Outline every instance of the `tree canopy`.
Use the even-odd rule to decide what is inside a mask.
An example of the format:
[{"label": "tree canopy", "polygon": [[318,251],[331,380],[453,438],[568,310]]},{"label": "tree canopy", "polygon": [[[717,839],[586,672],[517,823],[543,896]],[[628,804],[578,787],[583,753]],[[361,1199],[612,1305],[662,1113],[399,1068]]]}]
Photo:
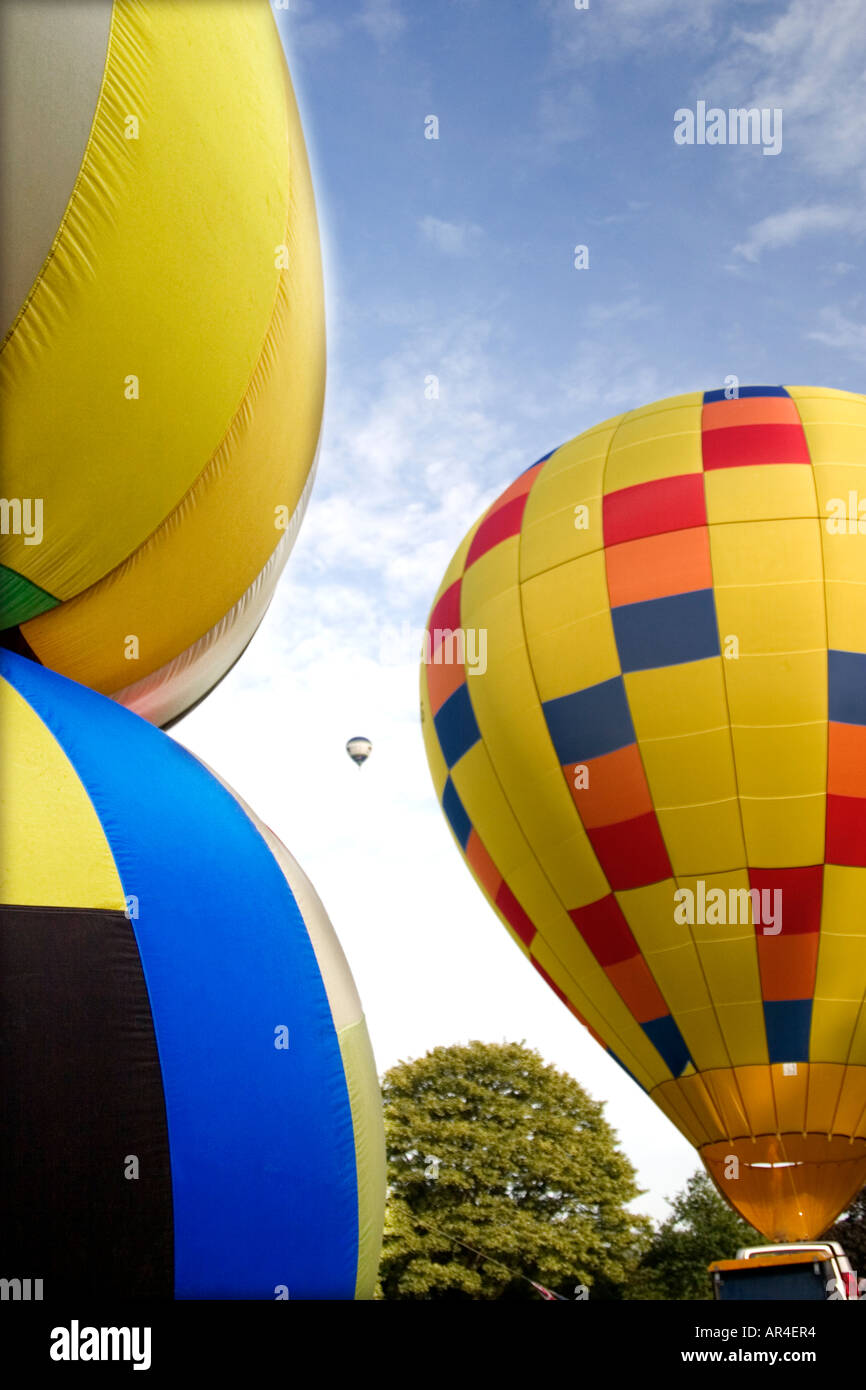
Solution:
[{"label": "tree canopy", "polygon": [[685,1188],[672,1199],[672,1214],[657,1229],[628,1286],[626,1297],[641,1300],[711,1300],[713,1295],[707,1267],[713,1260],[734,1258],[739,1247],[760,1244],[763,1238],[731,1208],[720,1195],[706,1172],[699,1170],[689,1178]]},{"label": "tree canopy", "polygon": [[593,1100],[573,1078],[556,1070],[523,1044],[471,1044],[436,1048],[418,1060],[397,1064],[383,1081],[389,1190],[380,1280],[382,1296],[388,1299],[537,1299],[530,1279],[565,1297],[617,1298],[649,1239],[650,1223],[626,1208],[639,1195],[634,1170],[603,1115],[603,1104]]},{"label": "tree canopy", "polygon": [[858,1274],[861,1279],[866,1279],[866,1187],[864,1187],[842,1215],[826,1234],[826,1238],[840,1242],[850,1260],[852,1267]]}]

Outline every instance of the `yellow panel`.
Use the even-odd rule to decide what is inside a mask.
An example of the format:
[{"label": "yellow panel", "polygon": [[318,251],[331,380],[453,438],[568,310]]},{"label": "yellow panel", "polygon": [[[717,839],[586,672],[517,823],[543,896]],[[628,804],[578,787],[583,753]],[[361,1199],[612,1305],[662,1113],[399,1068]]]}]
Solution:
[{"label": "yellow panel", "polygon": [[704,733],[641,743],[640,751],[655,806],[660,811],[735,799],[737,790],[731,747],[731,731],[726,727]]},{"label": "yellow panel", "polygon": [[817,1132],[832,1133],[839,1098],[844,1074],[844,1066],[819,1063],[809,1064],[809,1080],[805,1126],[807,1132]]},{"label": "yellow panel", "polygon": [[763,1010],[760,1005],[748,1003],[738,1004],[724,1004],[718,1003],[716,1010],[732,1062],[737,1066],[768,1062],[768,1054]]},{"label": "yellow panel", "polygon": [[763,654],[824,650],[826,646],[825,602],[823,576],[812,580],[775,585],[755,585],[745,582],[739,587],[728,587],[716,591],[716,606],[723,653],[727,651],[726,638],[732,635],[738,638],[739,657],[725,655],[726,670],[738,660],[742,662]]},{"label": "yellow panel", "polygon": [[810,1060],[820,1062],[841,1062],[847,1059],[860,1011],[860,1001],[848,1003],[816,997],[813,1004],[810,1040]]},{"label": "yellow panel", "polygon": [[815,991],[815,998],[827,1001],[842,1001],[859,1004],[863,998],[866,979],[866,923],[861,906],[857,920],[861,928],[861,934],[856,935],[852,933],[841,935],[830,934],[825,927],[820,935]]},{"label": "yellow panel", "polygon": [[812,471],[802,465],[773,464],[712,469],[705,474],[705,492],[709,525],[744,521],[774,521],[785,518],[810,518],[819,515]]},{"label": "yellow panel", "polygon": [[801,1131],[805,1128],[807,1099],[809,1084],[809,1065],[798,1065],[795,1075],[785,1075],[782,1064],[773,1064],[770,1069],[774,1094],[778,1126],[781,1132]]},{"label": "yellow panel", "polygon": [[[4,487],[9,496],[40,496],[52,525],[42,546],[23,546],[23,537],[2,537],[2,561],[62,599],[82,591],[124,560],[175,506],[218,447],[241,401],[262,348],[280,279],[275,250],[285,239],[294,181],[290,167],[290,129],[296,158],[304,159],[296,111],[287,103],[285,62],[272,13],[264,0],[245,5],[141,4],[120,0],[115,6],[106,72],[85,158],[58,238],[3,353]],[[315,223],[292,225],[292,255],[317,238]],[[122,138],[129,113],[140,116],[139,139]],[[128,399],[124,387],[132,374],[139,379],[139,399]],[[315,353],[301,370],[310,377],[321,370]],[[46,382],[50,382],[51,410],[45,410]],[[111,518],[111,525],[94,525],[94,517]],[[296,325],[302,337],[311,325]]]},{"label": "yellow panel", "polygon": [[826,798],[823,794],[812,796],[805,796],[789,799],[771,798],[760,800],[740,796],[740,806],[749,864],[758,867],[763,866],[788,867],[820,863],[823,859],[825,840]]},{"label": "yellow panel", "polygon": [[[675,1020],[696,1065],[701,1069],[727,1066],[730,1060],[714,1010],[709,1005],[704,1008],[689,1011],[677,1010],[675,1014]],[[658,958],[653,956],[653,969]]]},{"label": "yellow panel", "polygon": [[482,611],[506,595],[506,611],[510,619],[509,640],[514,646],[520,629],[514,622],[514,613],[519,617],[519,604],[515,607],[515,597],[519,594],[516,583],[519,537],[514,535],[499,543],[480,557],[464,572],[461,587],[461,620],[464,627],[478,628],[484,625],[481,619]]},{"label": "yellow panel", "polygon": [[[748,1003],[762,1009],[761,984],[753,928],[746,929],[752,934],[748,937],[733,938],[722,935],[726,929],[704,927],[704,932],[716,931],[720,934],[718,940],[703,939],[698,946],[701,964],[715,1005]],[[743,930],[737,926],[726,930]]]},{"label": "yellow panel", "polygon": [[541,469],[532,486],[523,517],[520,556],[520,578],[524,580],[574,558],[601,549],[603,545],[603,532],[601,498],[603,473],[608,448],[614,432],[613,428],[603,428],[580,436],[561,447]]},{"label": "yellow panel", "polygon": [[[866,1007],[861,1007],[860,1014],[855,1028],[850,1051],[847,1059],[848,1065],[861,1066],[866,1065]],[[864,1120],[862,1117],[858,1131],[864,1134]]]},{"label": "yellow panel", "polygon": [[745,855],[739,803],[735,800],[658,812],[658,819],[673,871],[678,877],[703,871],[707,873],[724,872],[741,862]]},{"label": "yellow panel", "polygon": [[664,950],[681,945],[688,929],[674,921],[674,896],[675,886],[672,878],[660,882],[633,889],[617,891],[615,895],[630,928],[643,953]]},{"label": "yellow panel", "polygon": [[866,899],[866,868],[826,864],[824,869],[822,915],[822,933],[859,936],[866,932],[866,917],[863,912]]},{"label": "yellow panel", "polygon": [[829,648],[837,650],[854,651],[862,649],[866,627],[866,583],[827,582],[826,591]]},{"label": "yellow panel", "polygon": [[778,1124],[773,1092],[768,1067],[758,1066],[735,1067],[736,1080],[745,1105],[748,1124],[753,1135],[777,1132]]},{"label": "yellow panel", "polygon": [[862,1127],[866,1105],[866,1068],[848,1066],[845,1070],[836,1114],[834,1120],[834,1132],[851,1136]]},{"label": "yellow panel", "polygon": [[796,401],[798,412],[804,423],[828,419],[833,420],[866,419],[866,396],[834,388],[797,385],[785,387],[789,396]]},{"label": "yellow panel", "polygon": [[545,701],[583,689],[620,674],[620,666],[608,600],[604,552],[599,551],[538,575],[520,587],[528,649],[540,698]]},{"label": "yellow panel", "polygon": [[643,750],[649,740],[680,737],[713,729],[728,729],[728,713],[720,658],[714,657],[702,661],[629,673],[623,678],[637,738]]},{"label": "yellow panel", "polygon": [[504,797],[501,785],[493,769],[487,750],[482,741],[475,744],[465,755],[454,769],[452,774],[455,787],[473,825],[479,827],[479,833],[486,849],[501,874],[506,877],[532,855],[524,834]]},{"label": "yellow panel", "polygon": [[818,465],[813,469],[818,499],[818,511],[828,535],[863,534],[857,528],[861,519],[866,521],[866,451],[866,426],[856,429],[849,427],[840,432],[839,451],[835,456],[836,461]]},{"label": "yellow panel", "polygon": [[819,650],[813,652],[763,655],[747,655],[724,663],[732,724],[763,727],[770,725],[792,725],[827,720],[827,651]]},{"label": "yellow panel", "polygon": [[386,1159],[382,1119],[382,1103],[366,1021],[364,1017],[339,1031],[338,1037],[352,1119],[356,1160],[356,1174],[358,1197],[358,1257],[355,1299],[373,1299],[381,1251],[386,1185]]},{"label": "yellow panel", "polygon": [[785,584],[819,580],[823,574],[821,526],[817,520],[789,520],[785,521],[752,521],[709,527],[714,582],[716,589],[760,585],[779,587]]},{"label": "yellow panel", "polygon": [[625,417],[618,429],[609,453],[604,480],[605,494],[639,484],[664,478],[702,472],[701,422],[702,400],[696,396],[677,398],[684,403],[658,409],[637,411]]},{"label": "yellow panel", "polygon": [[[679,1024],[681,1014],[693,1010],[710,1007],[710,1000],[693,942],[688,938],[675,947],[657,951],[649,951],[642,947],[644,956],[675,1020]],[[695,1059],[699,1067],[706,1064]]]},{"label": "yellow panel", "polygon": [[0,680],[0,725],[3,731],[3,762],[0,780],[0,834],[4,846],[0,867],[0,901],[9,905],[125,910],[125,895],[112,854],[93,805],[73,766],[50,731],[19,693],[4,680]]},{"label": "yellow panel", "polygon": [[827,784],[827,722],[822,720],[815,723],[784,727],[734,728],[733,737],[740,795],[758,797],[780,797],[823,794]]}]

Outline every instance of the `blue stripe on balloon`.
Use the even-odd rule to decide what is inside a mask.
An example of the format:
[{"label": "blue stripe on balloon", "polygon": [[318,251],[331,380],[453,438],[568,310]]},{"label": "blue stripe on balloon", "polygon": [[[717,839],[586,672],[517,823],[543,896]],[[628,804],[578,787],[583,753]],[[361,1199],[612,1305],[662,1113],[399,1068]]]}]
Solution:
[{"label": "blue stripe on balloon", "polygon": [[[309,937],[289,886],[262,838],[233,797],[179,744],[111,701],[12,654],[3,653],[0,670],[53,732],[87,789],[115,858],[125,893],[138,896],[140,917],[133,923],[149,994],[163,1078],[172,1172],[177,1298],[274,1298],[277,1286],[286,1285],[290,1296],[352,1298],[357,1271],[358,1217],[354,1135],[346,1083],[329,1004]],[[288,1051],[275,1049],[275,1030],[282,1024],[290,1030]]]},{"label": "blue stripe on balloon", "polygon": [[730,399],[743,399],[767,397],[786,397],[790,394],[784,386],[747,386],[737,388],[736,396],[728,396],[728,387],[704,392],[704,404],[707,404]]},{"label": "blue stripe on balloon", "polygon": [[667,596],[612,608],[611,615],[622,672],[628,673],[697,661],[720,655],[720,647],[713,591],[706,589]]}]

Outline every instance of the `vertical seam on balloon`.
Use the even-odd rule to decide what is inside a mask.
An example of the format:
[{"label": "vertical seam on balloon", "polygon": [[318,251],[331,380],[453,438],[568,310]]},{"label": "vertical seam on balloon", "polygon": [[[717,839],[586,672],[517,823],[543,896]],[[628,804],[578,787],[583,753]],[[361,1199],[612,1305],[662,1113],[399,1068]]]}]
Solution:
[{"label": "vertical seam on balloon", "polygon": [[[742,1103],[743,1101],[733,1064],[721,1024],[716,1011],[715,1003],[705,974],[702,959],[693,932],[686,923],[689,937],[691,942],[695,961],[704,983],[718,1031],[719,1036]],[[607,467],[610,455],[619,432],[626,420],[634,418],[642,412],[639,410],[629,412],[622,418],[613,435],[606,455],[602,475],[602,527],[603,529],[603,519],[604,499],[606,495],[605,487]],[[665,845],[665,849],[671,868],[671,876],[678,889],[679,887],[679,877],[674,871],[673,865],[668,847],[655,806],[653,797],[653,809],[660,836]],[[612,608],[607,566],[607,548],[604,544],[604,534],[602,530],[602,550],[604,557],[605,582],[608,606],[608,612],[612,614]],[[641,744],[636,731],[634,728],[635,743],[648,790],[650,787],[650,783],[643,757]],[[659,984],[659,990],[669,1010],[670,1016],[677,1023],[663,990]],[[692,1112],[696,1113],[690,1101],[686,1096],[685,1091],[677,1087]],[[624,693],[628,704],[628,698],[625,683],[625,674],[621,671]],[[721,1122],[725,1124],[724,1114],[716,1105]],[[729,1125],[728,1127],[727,1139],[732,1142]],[[676,1083],[681,1079],[672,1074],[672,1080]],[[694,1066],[694,1060],[689,1049],[689,1058]],[[642,946],[640,955],[645,959]],[[744,1115],[748,1114],[743,1104]],[[619,648],[617,643],[617,654],[619,659]],[[629,713],[631,718],[631,709],[629,703]],[[696,1066],[695,1071],[701,1074]],[[620,657],[620,667],[623,665]],[[648,962],[647,967],[652,972]],[[699,409],[703,409],[702,403]]]},{"label": "vertical seam on balloon", "polygon": [[[555,899],[559,902],[566,917],[568,917],[568,913],[558,893],[551,882],[549,876],[539,860],[535,850],[532,845],[515,812],[505,788],[501,777],[496,767],[489,749],[485,745],[485,754],[488,760],[493,774],[496,779],[503,800],[508,809],[526,847],[530,857],[534,862],[539,872],[548,885]],[[556,753],[549,730],[546,725],[534,673],[532,666],[526,639],[526,631],[523,611],[522,590],[520,579],[520,552],[521,540],[523,532],[521,524],[521,528],[517,535],[517,554],[515,568],[516,584],[518,603],[518,609],[524,640],[524,648],[527,654],[527,663],[538,700],[539,710],[544,721],[546,734],[550,742],[551,750],[555,759]],[[574,985],[580,988],[579,983],[574,977],[571,972],[567,970],[556,954],[546,941],[544,941],[561,966],[566,977],[572,980]],[[463,584],[462,580],[465,575],[465,560],[464,562],[464,568],[461,574],[460,599],[460,624],[462,629],[464,616],[463,607]],[[468,676],[468,674],[466,679],[467,693],[480,732],[481,725],[472,699]],[[528,504],[528,499],[543,470],[543,467],[537,475],[527,493],[527,506]],[[494,902],[493,905],[494,909],[503,922],[505,922],[505,918]],[[623,1043],[623,1051],[628,1053],[629,1057],[633,1056],[631,1049],[627,1047]],[[619,1042],[620,1034],[613,1029],[615,1039]],[[527,946],[527,951],[531,960],[531,946]],[[558,450],[553,450],[550,457],[554,456]],[[641,1063],[641,1069],[645,1071],[647,1070]],[[651,1047],[653,1046],[647,1037],[647,1041]],[[534,921],[532,926],[536,927]],[[465,668],[465,658],[464,660],[464,670]],[[585,991],[581,989],[583,995]],[[651,1094],[651,1090],[646,1093]],[[509,926],[509,933],[511,929]]]},{"label": "vertical seam on balloon", "polygon": [[[716,577],[714,569],[707,492],[707,474],[703,464],[703,421],[705,402],[701,406],[700,442],[701,450],[701,472],[705,511],[707,517],[708,551],[712,582],[713,601],[719,640],[719,660],[727,722],[731,760],[744,861],[743,869],[749,882],[749,855],[746,839],[737,768],[737,762],[733,736],[733,727],[725,666],[721,646],[722,641],[716,597]],[[779,1119],[775,1093],[772,1084],[772,1070],[764,1004],[757,936],[757,929],[753,936],[753,959],[761,995],[760,1002],[767,1059],[766,1063],[757,1061],[756,1066],[766,1066],[771,1083],[771,1090],[777,1134],[779,1129]],[[736,1068],[731,1059],[731,1072],[752,1140],[756,1138],[750,1112],[740,1085]],[[725,1049],[729,1056],[727,1040],[721,1029]]]},{"label": "vertical seam on balloon", "polygon": [[[520,616],[521,626],[527,659],[527,663],[535,692],[538,706],[542,713],[542,717],[544,717],[543,705],[532,661],[531,652],[528,639],[523,601],[523,588],[520,576],[520,548],[522,543],[523,529],[521,525],[521,529],[518,535],[518,553],[517,574],[518,604]],[[604,554],[604,500],[605,492],[604,488],[607,465],[614,443],[618,434],[624,423],[635,415],[636,411],[627,411],[619,419],[611,434],[605,453],[604,462],[602,466],[599,525],[600,523],[601,533],[600,537],[601,543],[598,549]],[[644,1035],[648,1044],[656,1053],[662,1064],[670,1074],[671,1079],[677,1080],[667,1062],[646,1034]],[[554,895],[561,905],[567,918],[568,916],[568,910],[565,904],[563,903],[560,895],[554,887],[545,871],[539,862],[539,867],[549,883]],[[590,841],[590,847],[596,859],[601,874],[608,886],[609,891],[613,894],[613,890],[610,884],[608,877],[603,868],[593,847]],[[664,994],[641,949],[641,958],[646,968],[655,982],[660,994],[664,998]],[[572,799],[573,813],[577,818],[579,824],[588,839],[588,834],[577,806]],[[555,759],[558,761],[558,756],[545,718],[545,727],[547,736]],[[690,1112],[698,1123],[698,1129],[703,1128],[690,1102],[686,1101]],[[648,1093],[652,1096],[652,1092],[659,1086],[665,1084],[664,1080],[654,1083]],[[634,1019],[634,1015],[623,997],[618,990],[616,991],[625,1006]],[[610,612],[610,597],[608,592],[608,612]],[[615,1031],[614,1036],[619,1040],[619,1033]],[[627,1048],[629,1055],[633,1055],[632,1049]],[[665,998],[666,1005],[670,1013],[670,1006]],[[605,568],[605,583],[607,587],[606,566]],[[532,485],[533,488],[538,479],[537,476]],[[554,566],[550,568],[557,568],[560,566]],[[546,943],[551,950],[549,943]],[[639,1027],[641,1026],[636,1018]],[[571,974],[567,970],[566,974]],[[536,857],[533,850],[533,856]],[[529,489],[531,494],[532,488]],[[562,564],[567,562],[563,561]],[[639,756],[640,752],[638,748]]]},{"label": "vertical seam on balloon", "polygon": [[[826,673],[827,679],[827,751],[825,786],[824,862],[822,877],[822,894],[821,915],[813,997],[813,1009],[810,1025],[809,1051],[811,1056],[812,1030],[814,1026],[814,1007],[824,930],[824,907],[827,890],[827,841],[829,814],[829,782],[830,760],[829,744],[830,726],[829,693],[829,662],[830,640],[824,529],[820,512],[817,482],[814,461],[797,399],[793,398],[800,421],[810,461],[810,472],[815,493],[815,514],[818,521],[822,561],[822,587],[824,608],[827,657]],[[852,1029],[843,1067],[842,1079],[834,1108],[830,1133],[834,1133],[849,1067],[853,1065],[850,1060],[857,1032],[866,1004],[866,988],[864,990]],[[865,1104],[856,1124],[852,1128],[855,1133],[866,1110]]]}]

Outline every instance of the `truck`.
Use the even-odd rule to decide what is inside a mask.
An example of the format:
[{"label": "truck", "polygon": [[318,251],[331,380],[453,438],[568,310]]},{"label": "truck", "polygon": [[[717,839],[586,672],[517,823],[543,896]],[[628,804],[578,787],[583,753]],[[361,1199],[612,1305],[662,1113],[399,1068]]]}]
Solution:
[{"label": "truck", "polygon": [[846,1301],[866,1296],[866,1279],[862,1291],[858,1286],[857,1276],[841,1245],[833,1240],[740,1248],[735,1259],[714,1261],[709,1267],[715,1299],[723,1301],[805,1300],[821,1301],[831,1299]]}]

